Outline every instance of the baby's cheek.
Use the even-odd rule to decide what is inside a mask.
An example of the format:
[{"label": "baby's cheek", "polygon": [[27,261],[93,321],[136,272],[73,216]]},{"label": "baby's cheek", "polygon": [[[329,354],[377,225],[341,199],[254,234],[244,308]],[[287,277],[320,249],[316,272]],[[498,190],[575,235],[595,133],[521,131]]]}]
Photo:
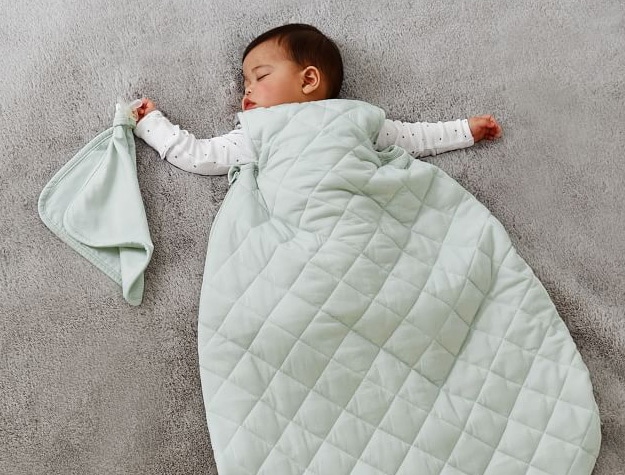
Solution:
[{"label": "baby's cheek", "polygon": [[268,88],[264,85],[258,87],[256,92],[259,99],[266,98],[268,95]]}]

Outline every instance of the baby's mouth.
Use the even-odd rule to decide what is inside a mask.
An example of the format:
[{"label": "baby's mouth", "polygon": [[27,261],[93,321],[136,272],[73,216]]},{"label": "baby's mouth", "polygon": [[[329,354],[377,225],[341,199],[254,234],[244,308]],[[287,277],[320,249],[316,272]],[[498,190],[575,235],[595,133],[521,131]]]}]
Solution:
[{"label": "baby's mouth", "polygon": [[243,108],[244,112],[246,110],[254,109],[253,108],[257,107],[257,105],[248,99],[246,99],[244,101]]}]

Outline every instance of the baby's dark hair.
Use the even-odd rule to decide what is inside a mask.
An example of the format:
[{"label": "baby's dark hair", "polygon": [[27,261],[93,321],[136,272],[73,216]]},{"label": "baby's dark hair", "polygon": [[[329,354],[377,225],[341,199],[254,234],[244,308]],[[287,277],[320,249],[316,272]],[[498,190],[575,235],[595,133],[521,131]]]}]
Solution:
[{"label": "baby's dark hair", "polygon": [[253,40],[246,48],[243,54],[242,61],[254,47],[268,40],[276,40],[278,44],[282,46],[293,61],[302,67],[316,66],[328,81],[328,95],[330,99],[338,97],[343,81],[343,64],[341,55],[336,43],[314,27],[306,24],[286,24],[265,32]]}]

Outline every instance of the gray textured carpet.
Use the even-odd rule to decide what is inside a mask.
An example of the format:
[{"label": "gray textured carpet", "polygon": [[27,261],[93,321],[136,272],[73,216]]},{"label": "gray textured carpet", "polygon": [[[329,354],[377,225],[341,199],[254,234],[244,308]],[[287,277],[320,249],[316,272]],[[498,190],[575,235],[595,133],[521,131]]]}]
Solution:
[{"label": "gray textured carpet", "polygon": [[156,152],[137,138],[138,173],[156,252],[147,270],[144,304],[133,308],[124,301],[119,287],[52,234],[38,218],[37,199],[46,182],[83,146],[112,123],[117,98],[149,97],[173,121],[202,139],[231,130],[239,103],[240,56],[247,43],[262,31],[287,22],[311,22],[336,40],[343,52],[347,76],[341,97],[365,100],[385,108],[389,118],[416,121],[439,121],[492,112],[505,128],[502,140],[430,158],[487,206],[510,233],[513,243],[547,288],[589,367],[602,418],[603,443],[595,474],[625,474],[625,219],[623,215],[625,163],[625,4],[620,0],[595,2],[518,0],[509,4],[496,1],[351,1],[311,0],[300,3],[280,0],[216,1],[139,1],[52,0],[33,2],[0,1],[0,46],[3,62],[0,84],[0,113],[2,160],[0,191],[3,213],[0,225],[0,474],[215,474],[201,394],[196,351],[197,311],[208,232],[228,186],[226,178],[190,175],[160,160]]}]

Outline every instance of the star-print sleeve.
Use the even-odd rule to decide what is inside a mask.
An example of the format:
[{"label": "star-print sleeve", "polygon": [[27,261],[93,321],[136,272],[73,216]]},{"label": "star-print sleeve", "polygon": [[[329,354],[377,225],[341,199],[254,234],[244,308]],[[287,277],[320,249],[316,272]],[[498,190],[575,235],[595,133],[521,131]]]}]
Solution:
[{"label": "star-print sleeve", "polygon": [[175,166],[186,171],[202,175],[220,175],[227,174],[229,169],[233,165],[240,165],[251,162],[253,158],[241,129],[236,129],[226,134],[208,139],[198,139],[192,134],[171,123],[160,111],[156,110],[151,112],[138,122],[134,131],[135,135],[142,139],[159,153],[160,157]]},{"label": "star-print sleeve", "polygon": [[385,119],[375,144],[376,150],[382,150],[391,145],[399,145],[416,158],[438,154],[453,150],[469,147],[475,143],[469,127],[467,119],[444,122],[430,123],[424,122],[410,123]]}]

